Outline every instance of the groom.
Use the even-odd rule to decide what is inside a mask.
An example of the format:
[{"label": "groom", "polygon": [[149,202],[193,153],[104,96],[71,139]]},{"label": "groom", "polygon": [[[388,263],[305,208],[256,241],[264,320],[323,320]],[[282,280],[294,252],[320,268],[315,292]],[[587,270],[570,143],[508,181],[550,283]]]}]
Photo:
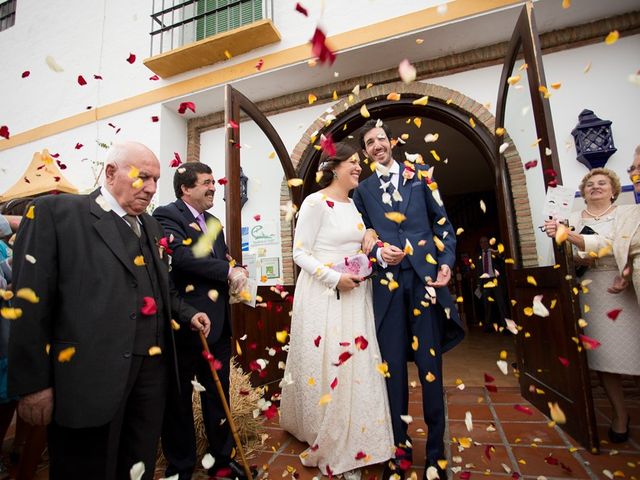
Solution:
[{"label": "groom", "polygon": [[[426,471],[431,466],[437,469],[441,480],[446,478],[446,472],[437,461],[445,459],[444,444],[445,418],[442,371],[442,354],[452,348],[462,340],[464,333],[454,302],[447,287],[455,259],[456,235],[448,219],[438,191],[427,166],[414,164],[407,168],[392,157],[390,129],[380,121],[370,120],[365,123],[360,132],[360,143],[367,157],[378,164],[377,171],[356,188],[353,198],[367,228],[374,228],[381,239],[369,254],[376,259],[383,272],[373,283],[374,311],[378,342],[383,359],[388,365],[389,376],[387,382],[394,437],[397,446],[395,464],[387,465],[383,478],[387,479],[395,473],[402,478],[411,454],[410,440],[407,434],[407,425],[400,417],[408,414],[408,394],[407,361],[411,355],[418,367],[422,389],[424,418],[428,427]],[[391,220],[387,214],[397,211],[406,217],[400,222]]]}]

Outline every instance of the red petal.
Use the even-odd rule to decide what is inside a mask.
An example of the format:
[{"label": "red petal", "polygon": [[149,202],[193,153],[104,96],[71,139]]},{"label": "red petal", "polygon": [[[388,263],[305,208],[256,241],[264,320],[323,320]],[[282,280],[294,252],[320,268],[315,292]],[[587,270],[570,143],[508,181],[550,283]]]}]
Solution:
[{"label": "red petal", "polygon": [[333,201],[327,200],[326,201],[327,205],[331,208],[333,208],[335,204]]},{"label": "red petal", "polygon": [[613,309],[608,312],[607,311],[607,315],[610,319],[615,321],[619,315],[622,311],[622,309],[618,309],[620,308],[616,309]]},{"label": "red petal", "polygon": [[469,480],[471,477],[471,472],[467,471],[462,471],[459,476],[460,480]]},{"label": "red petal", "polygon": [[485,387],[486,388],[488,392],[495,393],[499,390],[498,389],[495,385],[486,384]]},{"label": "red petal", "polygon": [[599,347],[601,344],[600,342],[596,340],[585,335],[579,334],[579,338],[583,344],[584,348],[588,350],[593,350]]},{"label": "red petal", "polygon": [[10,135],[10,134],[8,126],[4,125],[2,126],[0,126],[0,136],[6,139],[9,139]]},{"label": "red petal", "polygon": [[333,391],[338,384],[338,379],[337,377],[331,382],[330,387]]},{"label": "red petal", "polygon": [[518,410],[520,412],[528,415],[532,415],[533,413],[532,409],[526,406],[525,406],[517,404],[515,406],[514,404],[514,409]]},{"label": "red petal", "polygon": [[256,64],[255,66],[256,70],[260,71],[262,68],[264,64],[264,60],[262,59],[260,59]]},{"label": "red petal", "polygon": [[30,75],[30,71],[26,70],[28,71],[24,71],[21,76],[22,78],[26,78]]},{"label": "red petal", "polygon": [[268,409],[264,411],[264,414],[267,419],[271,419],[274,418],[277,414],[277,408],[275,404],[272,404]]},{"label": "red petal", "polygon": [[305,16],[308,17],[308,12],[306,8],[304,8],[298,1],[295,6],[295,10]]},{"label": "red petal", "polygon": [[559,356],[558,359],[563,366],[566,367],[570,364],[569,360],[563,357]]},{"label": "red petal", "polygon": [[155,123],[159,121],[159,117],[157,116],[152,116],[151,119],[151,121]]},{"label": "red petal", "polygon": [[537,160],[533,160],[525,163],[525,169],[528,170],[537,166],[538,162]]},{"label": "red petal", "polygon": [[356,454],[355,459],[356,460],[361,460],[365,458],[366,458],[366,454],[362,451],[360,451]]},{"label": "red petal", "polygon": [[228,181],[225,177],[223,177],[219,179],[218,182],[221,185],[225,185],[229,182]]},{"label": "red petal", "polygon": [[227,126],[233,128],[231,129],[237,130],[239,129],[239,125],[235,121],[231,120],[230,119],[227,125]]},{"label": "red petal", "polygon": [[556,180],[554,179],[555,180],[550,180],[547,184],[550,188],[554,188],[557,187],[558,184]]},{"label": "red petal", "polygon": [[176,152],[174,152],[174,157],[171,161],[170,163],[170,167],[178,167],[182,163],[180,155]]},{"label": "red petal", "polygon": [[407,459],[408,458],[404,458],[400,460],[399,465],[400,470],[404,471],[408,470],[411,466],[412,464],[411,460]]},{"label": "red petal", "polygon": [[216,478],[232,478],[232,471],[230,467],[224,467],[215,471],[214,475],[211,477]]},{"label": "red petal", "polygon": [[347,347],[351,345],[351,343],[349,342],[339,342],[339,345],[343,347]]},{"label": "red petal", "polygon": [[93,77],[96,80],[103,80],[103,77],[100,75],[94,74]]},{"label": "red petal", "polygon": [[330,157],[335,156],[336,152],[335,146],[333,141],[331,135],[329,135],[321,137],[320,143],[321,145],[321,149]]},{"label": "red petal", "polygon": [[25,182],[29,184],[31,183],[29,179],[26,177],[23,178]]},{"label": "red petal", "polygon": [[136,60],[136,55],[132,53],[131,52],[129,56],[126,60],[128,63],[133,64]]},{"label": "red petal", "polygon": [[315,444],[311,446],[310,445],[309,449],[314,452],[318,450],[319,449],[319,445]]},{"label": "red petal", "polygon": [[113,129],[117,128],[113,123],[109,122],[108,125],[109,126],[112,128],[115,128]]},{"label": "red petal", "polygon": [[55,182],[59,182],[61,178],[62,177],[56,176],[54,176],[54,180]]},{"label": "red petal", "polygon": [[153,297],[143,297],[143,305],[140,310],[143,315],[153,315],[157,312],[157,308],[155,300]]},{"label": "red petal", "polygon": [[339,366],[346,362],[352,355],[350,352],[347,351],[340,354],[338,363],[335,363],[334,366]]},{"label": "red petal", "polygon": [[484,373],[484,381],[487,383],[491,383],[495,381],[495,378],[490,375],[486,373]]},{"label": "red petal", "polygon": [[551,455],[548,455],[550,456],[545,457],[545,462],[551,465],[558,465],[560,461]]},{"label": "red petal", "polygon": [[150,77],[149,76],[149,80],[154,81],[160,80],[160,78],[157,74],[155,75],[154,75]]},{"label": "red petal", "polygon": [[261,217],[261,215],[259,214],[255,214],[257,215],[253,215],[255,216],[253,217],[255,221],[260,221]]},{"label": "red petal", "polygon": [[318,60],[321,64],[327,62],[330,66],[335,62],[336,54],[326,45],[326,36],[323,31],[316,27],[315,31],[311,40],[310,41],[312,45],[312,55],[318,58]]},{"label": "red petal", "polygon": [[196,108],[194,103],[192,102],[181,102],[179,106],[178,113],[183,114],[185,113],[187,109],[191,110],[194,114],[196,112]]},{"label": "red petal", "polygon": [[59,160],[56,160],[56,162],[58,166],[61,170],[64,170],[68,167]]},{"label": "red petal", "polygon": [[354,341],[355,345],[358,350],[365,350],[368,346],[368,341],[362,336],[357,336]]},{"label": "red petal", "polygon": [[80,74],[77,78],[77,81],[80,86],[83,86],[87,84],[87,83],[83,76],[81,75]]},{"label": "red petal", "polygon": [[321,336],[317,336],[314,340],[314,343],[316,347],[319,347],[321,339]]},{"label": "red petal", "polygon": [[77,150],[81,149],[83,146],[84,145],[80,143],[76,143],[75,148]]}]

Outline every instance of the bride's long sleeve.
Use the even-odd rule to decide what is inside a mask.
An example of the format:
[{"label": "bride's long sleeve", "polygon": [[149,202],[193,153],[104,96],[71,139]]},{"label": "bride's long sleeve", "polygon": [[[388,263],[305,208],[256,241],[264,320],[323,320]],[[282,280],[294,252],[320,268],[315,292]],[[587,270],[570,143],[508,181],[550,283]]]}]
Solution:
[{"label": "bride's long sleeve", "polygon": [[293,257],[294,262],[307,273],[328,287],[335,289],[340,279],[341,274],[324,264],[314,257],[313,251],[317,236],[320,230],[323,220],[325,214],[322,203],[307,198],[302,204],[299,213],[294,236]]}]

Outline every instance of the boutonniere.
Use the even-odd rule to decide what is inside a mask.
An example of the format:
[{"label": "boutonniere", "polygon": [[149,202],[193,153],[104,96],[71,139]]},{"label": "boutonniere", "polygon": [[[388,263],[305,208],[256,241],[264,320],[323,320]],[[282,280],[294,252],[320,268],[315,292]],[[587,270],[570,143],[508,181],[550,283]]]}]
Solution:
[{"label": "boutonniere", "polygon": [[415,166],[409,162],[405,162],[404,168],[402,173],[403,181],[403,185],[405,185],[407,181],[408,180],[412,180],[415,176]]},{"label": "boutonniere", "polygon": [[163,259],[165,251],[167,255],[171,255],[173,252],[169,245],[173,240],[173,234],[168,237],[166,236],[159,239],[156,238],[155,241],[160,259]]}]

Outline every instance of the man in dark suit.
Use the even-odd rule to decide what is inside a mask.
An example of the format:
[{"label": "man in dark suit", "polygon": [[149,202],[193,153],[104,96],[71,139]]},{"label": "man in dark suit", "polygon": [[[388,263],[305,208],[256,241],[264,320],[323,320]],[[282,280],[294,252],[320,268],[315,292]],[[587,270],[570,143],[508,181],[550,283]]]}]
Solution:
[{"label": "man in dark suit", "polygon": [[160,170],[157,158],[147,147],[138,143],[127,142],[112,146],[107,159],[104,185],[89,195],[60,195],[41,197],[30,206],[18,231],[14,252],[14,282],[16,319],[12,322],[9,351],[9,392],[20,397],[18,412],[28,423],[48,426],[50,479],[127,479],[133,465],[144,462],[145,480],[153,477],[169,373],[176,362],[172,327],[187,330],[191,327],[209,334],[209,318],[181,300],[170,287],[166,243],[161,225],[144,211],[155,193]]},{"label": "man in dark suit", "polygon": [[[407,369],[408,349],[411,344],[422,385],[424,418],[428,426],[427,453],[427,467],[436,468],[441,479],[446,478],[446,472],[438,466],[438,461],[445,458],[444,439],[445,422],[442,377],[442,354],[462,340],[464,333],[454,302],[447,288],[455,258],[455,233],[448,219],[434,181],[427,166],[414,164],[408,169],[393,159],[390,145],[391,133],[388,127],[379,121],[372,120],[365,123],[360,132],[360,142],[366,156],[378,165],[377,171],[356,188],[353,198],[367,228],[374,228],[380,239],[369,255],[375,257],[382,270],[377,280],[373,282],[373,299],[377,336],[383,360],[387,362],[390,376],[387,383],[394,437],[398,449],[394,465],[387,465],[384,475],[387,479],[394,473],[402,477],[411,457],[407,426],[400,416],[408,414],[408,388]],[[402,214],[407,218],[394,218],[394,212]]]},{"label": "man in dark suit", "polygon": [[[195,257],[190,246],[196,243],[202,234],[220,221],[206,211],[213,206],[215,183],[210,166],[199,162],[182,164],[175,172],[173,185],[177,201],[157,208],[153,215],[163,226],[166,233],[173,236],[171,246],[173,251],[171,275],[179,294],[191,305],[207,313],[212,320],[212,331],[208,338],[210,352],[222,363],[218,374],[228,400],[231,349],[231,328],[229,308],[229,282],[233,291],[239,291],[246,280],[246,270],[240,267],[230,267],[223,233],[218,234],[209,255],[199,258]],[[231,457],[233,438],[207,362],[201,354],[202,347],[197,335],[185,330],[175,333],[180,373],[180,390],[173,388],[169,390],[167,405],[162,434],[163,451],[168,463],[165,476],[179,474],[180,479],[190,479],[197,462],[192,403],[192,381],[195,377],[206,390],[200,393],[204,425],[209,445],[209,452],[216,460],[209,473],[213,475],[221,469],[229,468],[231,472],[224,476],[244,478],[243,468]]]},{"label": "man in dark suit", "polygon": [[486,236],[482,236],[479,240],[480,253],[478,257],[478,262],[475,266],[478,283],[481,292],[484,314],[484,319],[483,330],[486,332],[493,332],[497,329],[506,327],[505,319],[507,315],[507,297],[505,289],[506,277],[503,275],[504,271],[504,260],[497,250],[491,248],[489,240]]}]

